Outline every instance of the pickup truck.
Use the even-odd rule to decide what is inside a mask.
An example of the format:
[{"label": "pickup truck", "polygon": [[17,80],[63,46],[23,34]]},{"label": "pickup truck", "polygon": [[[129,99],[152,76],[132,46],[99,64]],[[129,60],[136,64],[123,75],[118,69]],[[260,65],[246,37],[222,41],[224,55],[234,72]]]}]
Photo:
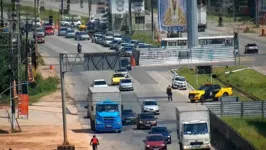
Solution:
[{"label": "pickup truck", "polygon": [[233,93],[233,91],[231,87],[229,88],[223,88],[219,85],[215,84],[206,84],[202,86],[197,90],[196,90],[189,92],[188,98],[189,98],[191,102],[200,101],[202,102],[206,100],[207,99],[214,99],[212,100],[217,101],[220,97],[227,96],[231,96]]}]

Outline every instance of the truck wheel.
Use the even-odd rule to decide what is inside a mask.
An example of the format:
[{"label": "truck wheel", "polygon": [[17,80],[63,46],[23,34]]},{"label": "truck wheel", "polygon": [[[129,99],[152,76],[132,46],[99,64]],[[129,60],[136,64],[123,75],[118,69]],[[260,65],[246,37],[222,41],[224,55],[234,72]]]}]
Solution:
[{"label": "truck wheel", "polygon": [[202,95],[200,98],[200,102],[203,103],[204,101],[204,97]]},{"label": "truck wheel", "polygon": [[121,130],[118,130],[117,133],[121,133]]},{"label": "truck wheel", "polygon": [[226,91],[224,94],[223,92],[223,97],[228,96],[228,93]]}]

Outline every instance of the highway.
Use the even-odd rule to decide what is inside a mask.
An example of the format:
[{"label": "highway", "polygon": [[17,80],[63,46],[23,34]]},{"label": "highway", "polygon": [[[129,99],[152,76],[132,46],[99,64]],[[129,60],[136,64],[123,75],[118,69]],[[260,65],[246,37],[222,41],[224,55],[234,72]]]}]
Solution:
[{"label": "highway", "polygon": [[[160,104],[160,109],[161,113],[158,117],[158,124],[169,128],[172,132],[172,137],[173,143],[168,146],[169,150],[176,150],[178,146],[176,135],[176,127],[174,105],[193,105],[188,103],[187,95],[187,91],[174,91],[174,102],[167,102],[167,98],[165,92],[166,88],[170,83],[173,75],[168,68],[157,67],[157,69],[151,68],[147,68],[135,67],[130,73],[130,77],[134,82],[135,92],[122,92],[122,102],[125,108],[130,108],[138,114],[140,112],[141,104],[143,99],[152,98],[156,99]],[[109,82],[110,82],[112,71],[95,71],[91,72],[84,72],[66,73],[66,82],[67,92],[70,97],[73,98],[79,111],[80,120],[84,128],[84,132],[92,133],[89,129],[89,120],[84,118],[86,114],[84,107],[86,104],[86,97],[88,89],[94,79],[98,79],[102,78]],[[122,127],[124,128],[121,134],[114,133],[106,134],[107,133],[98,134],[101,143],[100,148],[110,150],[124,150],[125,148],[129,150],[143,149],[144,145],[142,141],[147,134],[148,130],[136,130],[136,125]],[[65,39],[64,37],[52,36],[46,36],[46,44],[40,44],[39,47],[43,55],[58,56],[58,53],[71,53],[76,52],[76,46],[78,42],[73,39]],[[107,48],[104,48],[89,41],[83,41],[79,43],[83,46],[83,52],[104,52],[111,51]],[[48,63],[58,64],[58,58],[45,58]]]}]

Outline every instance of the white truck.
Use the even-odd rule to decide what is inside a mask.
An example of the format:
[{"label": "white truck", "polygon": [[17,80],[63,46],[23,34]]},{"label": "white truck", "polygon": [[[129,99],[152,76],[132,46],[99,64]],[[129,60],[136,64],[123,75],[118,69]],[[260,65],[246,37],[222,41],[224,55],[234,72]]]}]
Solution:
[{"label": "white truck", "polygon": [[181,106],[176,106],[176,118],[177,132],[177,136],[180,148],[180,150],[193,149],[209,149],[211,148],[210,139],[210,129],[209,110],[203,105],[185,105]]},{"label": "white truck", "polygon": [[120,133],[122,129],[121,113],[121,93],[117,87],[113,87],[111,86],[109,87],[89,87],[88,90],[88,95],[87,99],[88,103],[88,111],[87,113],[90,120],[91,129],[95,131],[95,132],[114,131]]}]

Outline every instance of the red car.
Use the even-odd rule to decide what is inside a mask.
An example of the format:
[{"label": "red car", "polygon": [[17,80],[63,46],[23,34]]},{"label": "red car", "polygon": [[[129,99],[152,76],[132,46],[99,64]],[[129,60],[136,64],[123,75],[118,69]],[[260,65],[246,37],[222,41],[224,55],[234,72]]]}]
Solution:
[{"label": "red car", "polygon": [[[40,34],[37,34],[36,39],[38,44],[39,43],[45,43],[45,39],[44,35]],[[34,36],[33,38],[35,38]]]},{"label": "red car", "polygon": [[53,26],[45,26],[44,29],[45,35],[54,35],[54,30]]},{"label": "red car", "polygon": [[145,141],[144,139],[143,141],[145,144],[145,150],[167,150],[167,143],[166,143],[164,138],[163,135],[159,134],[151,134],[147,136]]}]

